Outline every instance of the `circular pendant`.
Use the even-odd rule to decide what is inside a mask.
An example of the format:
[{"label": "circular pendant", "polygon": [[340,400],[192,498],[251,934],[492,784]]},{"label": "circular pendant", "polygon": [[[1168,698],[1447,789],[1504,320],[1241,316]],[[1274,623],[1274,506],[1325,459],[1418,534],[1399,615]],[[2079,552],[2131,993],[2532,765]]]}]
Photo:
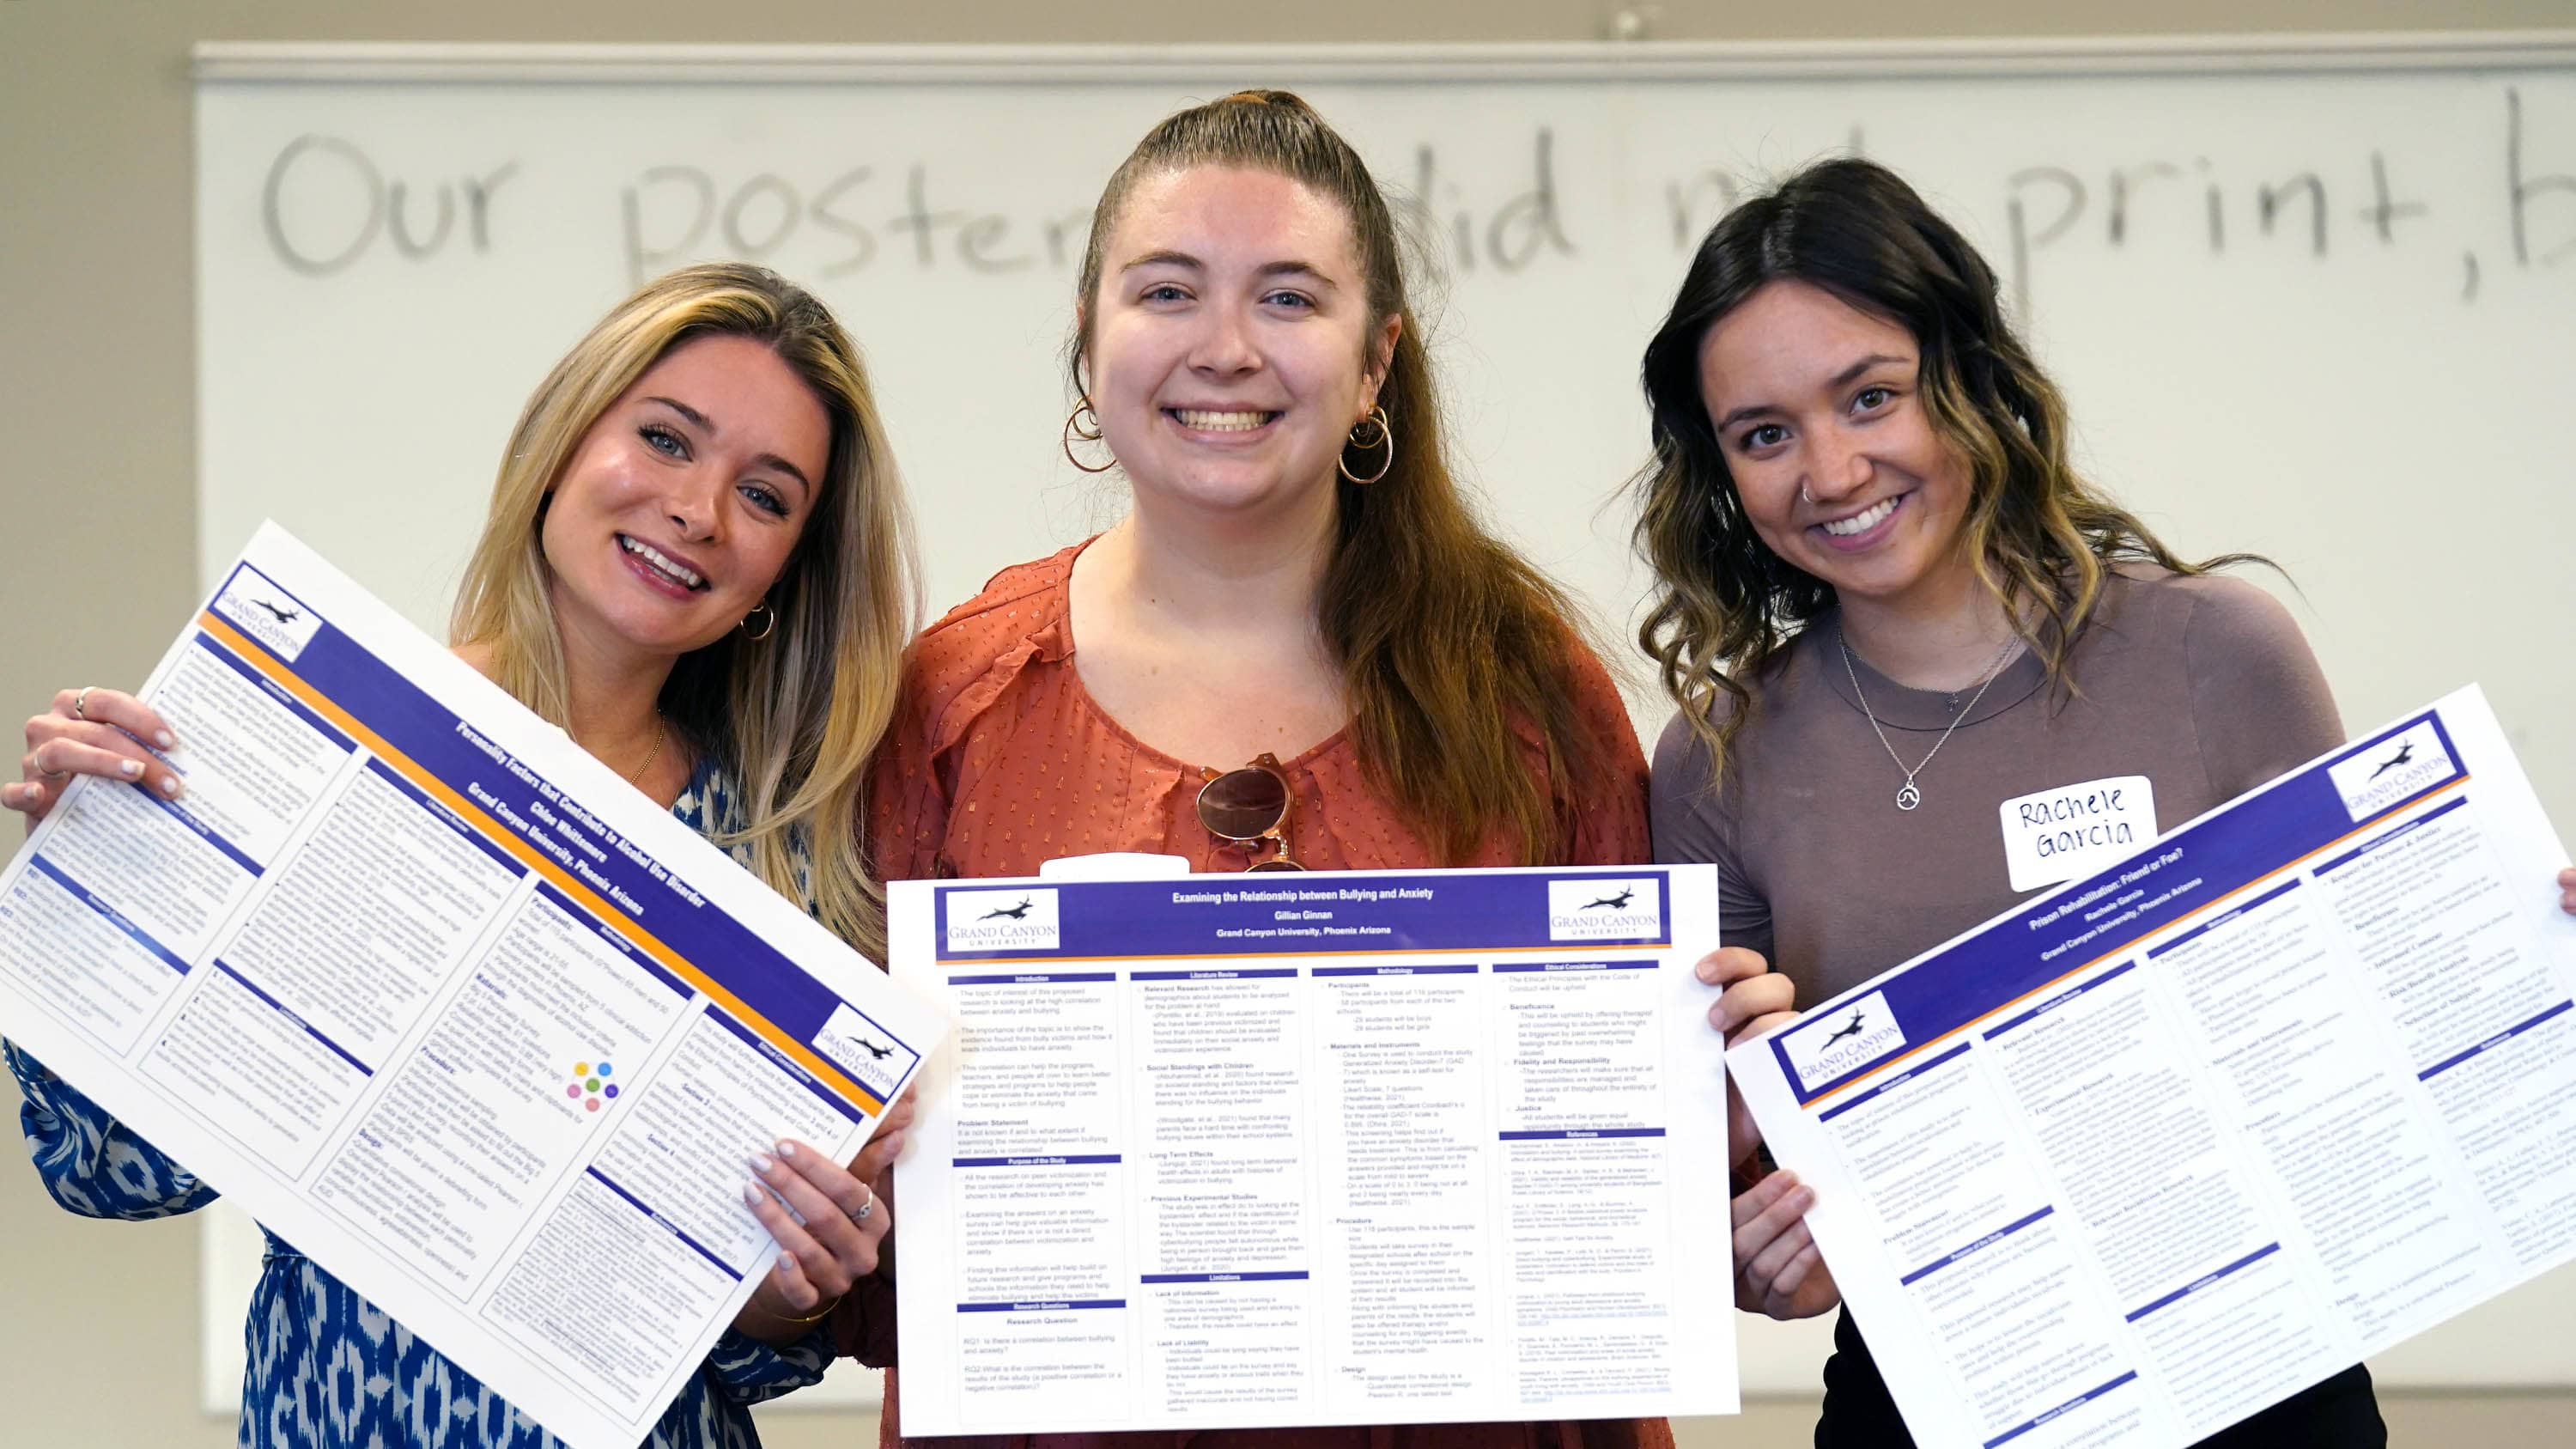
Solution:
[{"label": "circular pendant", "polygon": [[1900,788],[1895,797],[1896,807],[1902,811],[1913,811],[1920,805],[1921,794],[1912,781],[1908,780]]}]

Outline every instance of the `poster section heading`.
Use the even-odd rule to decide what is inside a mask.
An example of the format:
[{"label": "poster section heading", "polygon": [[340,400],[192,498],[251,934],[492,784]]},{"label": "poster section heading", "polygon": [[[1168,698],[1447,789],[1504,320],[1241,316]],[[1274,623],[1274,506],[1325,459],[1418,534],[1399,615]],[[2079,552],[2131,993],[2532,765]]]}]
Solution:
[{"label": "poster section heading", "polygon": [[944,886],[937,891],[937,959],[942,962],[1131,960],[1401,952],[1516,951],[1590,946],[1659,947],[1671,944],[1668,876],[1659,870],[1580,873],[1376,875],[1353,881],[1275,873],[1234,877],[1193,876],[1145,881],[1084,883],[1078,891],[1042,885],[994,887]]},{"label": "poster section heading", "polygon": [[2224,812],[2176,830],[2148,850],[2033,902],[1915,967],[1807,1013],[1804,1025],[1770,1038],[1770,1050],[1801,1105],[1812,1104],[2026,1000],[2268,876],[2285,872],[2280,843],[2294,841],[2302,861],[2366,829],[2370,823],[2467,778],[2437,711],[2428,710],[2273,785],[2262,812]]},{"label": "poster section heading", "polygon": [[[200,623],[199,644],[275,678],[298,704],[344,714],[394,755],[467,803],[470,813],[438,805],[468,832],[520,845],[544,861],[538,868],[558,885],[570,884],[634,924],[630,930],[588,908],[607,938],[631,955],[644,936],[668,949],[713,998],[729,997],[773,1031],[799,1045],[848,1035],[854,1016],[901,1048],[882,1066],[863,1054],[828,1052],[862,1091],[859,1098],[775,1050],[768,1054],[815,1090],[839,1097],[871,1116],[899,1091],[921,1058],[882,1025],[851,1008],[824,983],[720,909],[712,908],[688,882],[582,806],[551,781],[246,564],[239,564]],[[564,890],[557,898],[568,906],[579,898]]]}]

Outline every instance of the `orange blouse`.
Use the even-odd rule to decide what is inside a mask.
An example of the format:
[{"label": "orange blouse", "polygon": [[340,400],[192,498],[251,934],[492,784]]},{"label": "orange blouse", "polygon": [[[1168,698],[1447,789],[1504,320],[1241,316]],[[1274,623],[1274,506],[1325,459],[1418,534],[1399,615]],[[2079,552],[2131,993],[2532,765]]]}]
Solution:
[{"label": "orange blouse", "polygon": [[[908,661],[902,707],[877,759],[870,816],[874,857],[883,879],[1031,876],[1050,858],[1112,850],[1183,855],[1200,871],[1242,871],[1250,848],[1214,837],[1198,819],[1194,801],[1207,771],[1157,751],[1127,732],[1095,703],[1075,671],[1068,585],[1078,546],[1005,571],[920,636]],[[1670,1427],[1661,1419],[1119,1434],[1065,1433],[921,1441],[1002,1449],[1485,1449],[1671,1449]],[[1598,742],[1592,766],[1554,789],[1561,835],[1548,864],[1605,865],[1650,862],[1644,759],[1617,690],[1598,659],[1578,646],[1571,675],[1578,713]],[[1405,869],[1439,864],[1432,848],[1366,780],[1355,746],[1340,732],[1285,763],[1293,804],[1288,826],[1290,854],[1311,869]],[[832,1325],[843,1352],[887,1368],[880,1445],[893,1449],[903,1442],[897,1430],[894,1307],[890,1284],[872,1280],[846,1298]],[[1516,865],[1511,842],[1497,836],[1461,865]],[[1520,731],[1536,772],[1545,756],[1534,731]]]}]

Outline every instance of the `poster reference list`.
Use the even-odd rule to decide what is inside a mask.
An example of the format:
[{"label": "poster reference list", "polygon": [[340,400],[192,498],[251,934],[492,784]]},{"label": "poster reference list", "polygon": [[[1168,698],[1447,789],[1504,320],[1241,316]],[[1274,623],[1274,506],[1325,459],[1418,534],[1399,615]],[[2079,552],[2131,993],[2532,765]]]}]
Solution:
[{"label": "poster reference list", "polygon": [[750,1154],[791,1136],[847,1159],[943,1035],[943,1023],[790,904],[272,525],[263,529],[140,691],[174,730],[187,789],[176,802],[120,781],[80,779],[0,875],[0,1027],[60,1075],[577,1449],[628,1449],[642,1439],[766,1272],[776,1246],[739,1198]]},{"label": "poster reference list", "polygon": [[1612,871],[1459,871],[894,884],[889,952],[898,979],[947,1005],[956,1045],[926,1071],[897,1186],[906,1213],[898,1288],[904,1434],[1535,1420],[1735,1412],[1737,1402],[1728,1234],[1707,1208],[1725,1197],[1723,1051],[1692,968],[1718,935],[1714,869],[1693,866]]},{"label": "poster reference list", "polygon": [[2472,686],[2175,829],[2150,845],[1811,1010],[1799,1025],[1731,1052],[1730,1064],[1775,1156],[1817,1188],[1810,1224],[1916,1438],[1922,1445],[2179,1449],[2576,1256],[2576,923],[2558,910],[2554,874],[2568,860],[2482,695]]}]

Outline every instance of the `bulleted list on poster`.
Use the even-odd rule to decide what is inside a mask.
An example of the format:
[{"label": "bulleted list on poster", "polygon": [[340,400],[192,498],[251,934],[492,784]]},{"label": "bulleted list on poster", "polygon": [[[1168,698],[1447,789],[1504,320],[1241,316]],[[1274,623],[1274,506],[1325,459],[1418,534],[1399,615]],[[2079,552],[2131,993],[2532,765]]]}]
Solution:
[{"label": "bulleted list on poster", "polygon": [[1715,872],[1697,867],[1199,876],[892,885],[890,952],[896,977],[949,1009],[957,1041],[925,1074],[898,1186],[905,1216],[899,1289],[904,1434],[1510,1421],[1730,1413],[1737,1407],[1728,1235],[1706,1212],[1726,1191],[1723,1056],[1692,966],[1717,940]]},{"label": "bulleted list on poster", "polygon": [[1811,1227],[1917,1441],[1928,1446],[2186,1446],[2576,1256],[2576,921],[2559,910],[2554,875],[2568,860],[2481,693],[2472,686],[2179,827],[2114,866],[2041,897],[1809,1012],[1800,1025],[1729,1054],[1774,1155],[1818,1190]]},{"label": "bulleted list on poster", "polygon": [[792,1136],[847,1160],[944,1035],[943,1021],[730,859],[272,525],[262,529],[138,692],[174,729],[185,794],[171,801],[135,784],[79,779],[0,875],[0,1029],[67,1081],[577,1449],[629,1449],[644,1437],[761,1280],[777,1249],[740,1200],[750,1154]]}]

